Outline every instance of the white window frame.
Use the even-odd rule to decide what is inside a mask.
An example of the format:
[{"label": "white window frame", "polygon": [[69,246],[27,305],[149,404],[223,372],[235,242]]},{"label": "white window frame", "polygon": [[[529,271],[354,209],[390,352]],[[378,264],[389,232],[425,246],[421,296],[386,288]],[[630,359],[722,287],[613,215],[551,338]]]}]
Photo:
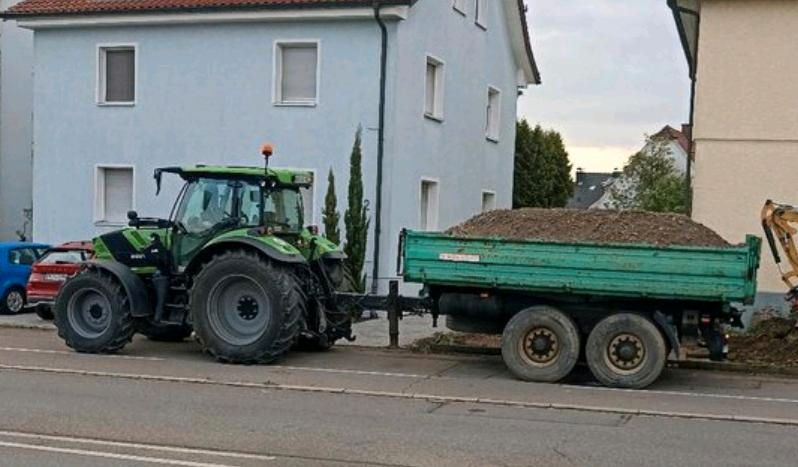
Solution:
[{"label": "white window frame", "polygon": [[[502,114],[502,91],[495,86],[489,85],[488,87],[486,109],[486,126],[485,131],[487,140],[495,143],[499,142],[501,134]],[[497,104],[494,115],[492,112],[493,108],[490,101],[492,92],[497,95]],[[496,121],[492,122],[495,116]]]},{"label": "white window frame", "polygon": [[488,2],[485,0],[475,0],[475,24],[484,30],[487,30],[488,23],[487,20],[487,14]]},{"label": "white window frame", "polygon": [[128,223],[124,220],[118,221],[105,219],[105,184],[104,169],[127,169],[131,170],[131,188],[132,192],[131,209],[136,211],[136,169],[134,165],[128,164],[95,164],[94,169],[94,214],[93,216],[94,224],[100,226],[124,226]]},{"label": "white window frame", "polygon": [[[481,192],[480,205],[480,213],[488,212],[497,208],[496,197],[496,191],[492,190],[483,189]],[[485,211],[485,195],[491,195],[492,197],[493,204],[491,208]]]},{"label": "white window frame", "polygon": [[[441,185],[439,179],[430,177],[421,177],[419,184],[419,192],[418,205],[419,211],[418,215],[419,227],[422,231],[437,231],[439,228],[440,216],[440,195]],[[434,185],[433,196],[434,194],[434,200],[427,208],[427,219],[426,226],[422,214],[423,214],[422,205],[424,186],[426,184],[430,184]],[[430,207],[434,207],[431,216],[430,213]]]},{"label": "white window frame", "polygon": [[[423,77],[424,89],[423,110],[425,118],[440,122],[444,120],[445,85],[446,65],[443,60],[430,54],[426,54],[426,59],[424,63],[424,73]],[[435,93],[432,113],[427,112],[426,106],[427,98],[427,67],[431,64],[436,67],[434,90],[435,88]]]},{"label": "white window frame", "polygon": [[[131,107],[137,104],[139,97],[139,47],[138,43],[101,43],[96,46],[97,51],[96,58],[97,73],[96,74],[96,102],[98,106],[117,107]],[[105,64],[105,53],[109,50],[132,50],[134,54],[134,99],[131,101],[106,101],[106,76],[107,70]]]},{"label": "white window frame", "polygon": [[[273,57],[272,78],[273,86],[272,93],[273,105],[280,107],[314,107],[318,105],[320,101],[322,49],[322,44],[320,39],[279,39],[274,41],[273,48]],[[282,68],[282,48],[288,46],[315,46],[317,55],[316,66],[316,82],[315,99],[303,101],[284,101],[282,98],[282,81],[283,77]]]},{"label": "white window frame", "polygon": [[466,8],[467,2],[467,0],[453,0],[452,2],[452,6],[454,10],[464,16],[467,16]]}]

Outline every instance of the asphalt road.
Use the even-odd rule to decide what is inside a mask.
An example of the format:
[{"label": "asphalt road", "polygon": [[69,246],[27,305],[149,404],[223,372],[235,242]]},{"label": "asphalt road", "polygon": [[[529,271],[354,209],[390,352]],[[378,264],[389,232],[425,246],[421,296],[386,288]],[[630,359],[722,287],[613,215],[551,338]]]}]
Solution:
[{"label": "asphalt road", "polygon": [[642,392],[600,389],[583,373],[564,385],[527,384],[510,379],[499,359],[488,357],[419,356],[406,353],[348,348],[321,354],[294,354],[276,366],[231,366],[218,364],[199,353],[194,343],[164,345],[138,339],[119,356],[94,356],[71,353],[52,332],[0,328],[0,465],[72,466],[139,465],[218,466],[308,466],[667,465],[794,465],[798,448],[798,380],[675,370],[669,370],[655,387]]}]

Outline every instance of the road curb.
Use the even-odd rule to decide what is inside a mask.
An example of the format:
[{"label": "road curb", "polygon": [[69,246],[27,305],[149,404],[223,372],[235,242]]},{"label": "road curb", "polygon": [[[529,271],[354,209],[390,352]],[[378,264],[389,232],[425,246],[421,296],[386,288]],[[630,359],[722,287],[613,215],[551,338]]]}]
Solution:
[{"label": "road curb", "polygon": [[683,361],[674,362],[678,368],[685,369],[715,371],[754,374],[762,374],[798,378],[798,367],[792,367],[774,366],[759,364],[755,364],[731,362],[716,362],[705,360],[681,360]]},{"label": "road curb", "polygon": [[51,331],[55,331],[56,329],[54,325],[49,323],[28,323],[14,322],[0,321],[0,329],[24,329],[28,330]]},{"label": "road curb", "polygon": [[[678,361],[671,361],[670,364],[682,369],[700,370],[752,374],[759,374],[798,378],[798,367],[770,366],[772,365],[729,362],[715,362],[707,360],[682,360]],[[495,348],[486,348],[456,345],[433,344],[428,346],[429,352],[420,352],[418,353],[439,354],[487,355],[492,356],[501,355],[501,349]]]},{"label": "road curb", "polygon": [[298,392],[350,395],[424,401],[432,403],[470,403],[519,408],[555,410],[666,418],[763,424],[798,427],[798,419],[787,419],[719,414],[662,411],[631,409],[620,407],[594,406],[571,404],[489,399],[481,398],[402,392],[395,392],[300,385],[281,384],[268,382],[263,383],[215,380],[208,378],[176,377],[138,374],[134,374],[68,369],[11,365],[0,364],[0,371],[14,371],[65,374],[71,375],[191,384],[233,387],[251,389],[293,391]]}]

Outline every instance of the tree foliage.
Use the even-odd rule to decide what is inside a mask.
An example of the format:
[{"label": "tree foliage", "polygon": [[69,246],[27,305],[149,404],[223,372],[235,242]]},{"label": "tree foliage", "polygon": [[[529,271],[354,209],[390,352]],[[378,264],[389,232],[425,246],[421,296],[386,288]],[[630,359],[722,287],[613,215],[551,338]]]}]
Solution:
[{"label": "tree foliage", "polygon": [[687,178],[676,169],[672,156],[666,142],[649,139],[645,148],[631,157],[624,169],[622,178],[610,190],[611,207],[618,209],[630,209],[659,212],[687,213],[689,200],[689,188]]},{"label": "tree foliage", "polygon": [[517,125],[514,179],[513,208],[530,207],[541,207],[545,208],[564,207],[573,193],[575,183],[571,177],[571,164],[561,135],[553,130],[543,130],[539,124],[532,128],[526,120],[521,120]]},{"label": "tree foliage", "polygon": [[334,174],[331,167],[328,174],[328,184],[325,199],[324,209],[322,213],[325,232],[325,236],[332,242],[336,244],[340,244],[340,213],[337,207],[337,200]]},{"label": "tree foliage", "polygon": [[368,232],[370,223],[368,216],[368,205],[364,198],[362,168],[362,152],[361,143],[362,129],[358,127],[350,158],[350,174],[348,186],[348,206],[345,212],[344,218],[346,230],[346,242],[344,250],[348,257],[346,264],[347,273],[353,282],[354,288],[360,292],[365,292],[365,276],[363,271],[365,260]]}]

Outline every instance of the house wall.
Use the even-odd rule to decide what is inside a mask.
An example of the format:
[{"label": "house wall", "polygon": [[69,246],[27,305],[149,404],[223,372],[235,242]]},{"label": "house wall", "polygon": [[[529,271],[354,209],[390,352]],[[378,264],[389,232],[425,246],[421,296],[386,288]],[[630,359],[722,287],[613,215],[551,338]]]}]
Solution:
[{"label": "house wall", "polygon": [[[420,186],[422,179],[433,179],[439,183],[439,229],[445,229],[481,212],[483,190],[496,192],[496,208],[511,208],[517,93],[517,65],[511,49],[504,8],[516,3],[492,0],[483,3],[488,7],[487,30],[475,25],[474,1],[466,2],[466,16],[454,11],[451,1],[423,0],[412,6],[408,19],[398,24],[395,64],[396,72],[391,81],[390,139],[387,143],[391,156],[386,164],[386,203],[392,215],[385,220],[381,249],[388,260],[382,267],[382,283],[396,276],[397,236],[402,227],[417,228],[420,224]],[[426,58],[428,54],[445,62],[444,117],[442,123],[424,117]],[[501,130],[498,143],[486,140],[486,117],[488,85],[501,89]]]},{"label": "house wall", "polygon": [[[331,166],[337,176],[338,194],[343,210],[348,174],[348,160],[357,127],[362,124],[364,172],[367,198],[372,199],[377,134],[369,129],[377,127],[379,50],[378,29],[374,21],[343,21],[334,23],[264,23],[46,30],[36,31],[35,171],[36,239],[49,242],[87,238],[116,227],[94,224],[95,164],[129,164],[135,167],[135,208],[145,216],[168,216],[180,183],[164,176],[164,191],[156,199],[152,174],[155,167],[198,163],[252,165],[262,164],[259,148],[264,141],[272,141],[277,149],[271,163],[276,166],[318,169],[314,222],[320,223],[327,171]],[[319,104],[315,107],[275,107],[272,102],[274,41],[289,39],[318,39],[321,43]],[[138,48],[138,101],[134,107],[105,107],[96,105],[98,43],[136,43]]]},{"label": "house wall", "polygon": [[[33,35],[31,31],[20,29],[14,22],[0,22],[0,241],[17,239],[16,230],[23,230],[25,223],[24,210],[31,207],[32,188],[32,145],[33,65]],[[0,9],[4,10],[15,4],[18,0],[1,0]],[[31,232],[31,225],[25,230],[28,236]]]},{"label": "house wall", "polygon": [[[740,242],[748,233],[761,235],[760,210],[766,199],[790,203],[798,202],[795,175],[798,171],[798,104],[795,79],[798,74],[795,46],[798,40],[798,2],[783,0],[703,0],[702,5],[698,62],[694,136],[696,147],[693,218],[716,230],[729,241]],[[782,293],[786,290],[769,251],[764,247],[758,285],[763,292]]]}]

